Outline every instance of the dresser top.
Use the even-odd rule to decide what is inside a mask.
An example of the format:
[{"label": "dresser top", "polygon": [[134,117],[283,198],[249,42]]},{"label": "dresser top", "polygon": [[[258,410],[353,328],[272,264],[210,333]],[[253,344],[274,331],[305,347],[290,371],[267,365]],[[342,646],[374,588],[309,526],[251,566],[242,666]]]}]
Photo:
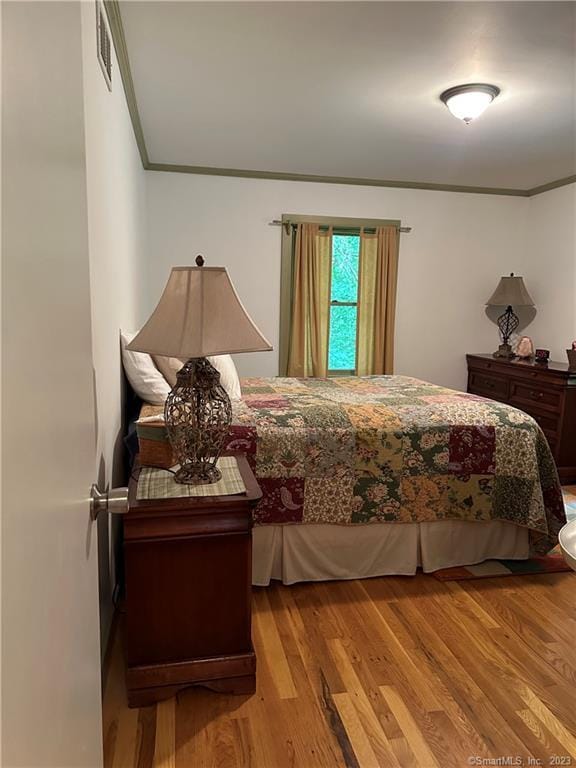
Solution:
[{"label": "dresser top", "polygon": [[545,363],[540,363],[533,360],[527,360],[515,358],[511,359],[495,357],[491,354],[481,353],[467,354],[467,359],[480,359],[488,361],[498,365],[512,366],[527,369],[572,377],[576,377],[576,371],[570,371],[567,363],[552,361]]}]

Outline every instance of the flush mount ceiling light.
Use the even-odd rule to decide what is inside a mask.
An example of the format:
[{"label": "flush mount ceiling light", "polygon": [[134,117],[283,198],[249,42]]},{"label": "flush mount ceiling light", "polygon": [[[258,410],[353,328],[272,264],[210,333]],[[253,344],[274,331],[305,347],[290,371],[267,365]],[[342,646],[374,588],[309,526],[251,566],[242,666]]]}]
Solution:
[{"label": "flush mount ceiling light", "polygon": [[462,120],[467,124],[481,115],[488,106],[500,93],[500,89],[496,86],[489,84],[475,83],[453,87],[445,91],[440,95],[440,99],[454,116]]}]

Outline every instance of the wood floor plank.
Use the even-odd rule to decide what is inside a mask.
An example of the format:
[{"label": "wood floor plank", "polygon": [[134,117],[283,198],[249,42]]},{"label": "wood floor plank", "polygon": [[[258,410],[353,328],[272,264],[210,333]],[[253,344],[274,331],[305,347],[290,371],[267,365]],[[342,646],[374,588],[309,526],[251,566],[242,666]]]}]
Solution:
[{"label": "wood floor plank", "polygon": [[176,723],[176,705],[175,698],[173,697],[165,701],[161,702],[157,705],[156,720],[156,729],[154,759],[154,768],[175,768],[176,741],[175,737]]},{"label": "wood floor plank", "polygon": [[500,626],[493,612],[489,612],[478,602],[474,598],[466,589],[463,582],[454,581],[452,582],[446,582],[446,586],[452,594],[452,601],[454,606],[460,611],[470,611],[480,623],[485,627],[489,629],[498,629]]},{"label": "wood floor plank", "polygon": [[147,707],[139,709],[138,724],[138,738],[136,768],[153,768],[156,736],[156,707]]},{"label": "wood floor plank", "polygon": [[138,728],[138,710],[125,708],[120,714],[118,721],[118,726],[115,743],[112,764],[112,768],[132,768],[135,766]]},{"label": "wood floor plank", "polygon": [[372,747],[371,741],[363,727],[358,713],[349,693],[338,693],[334,695],[334,700],[340,716],[354,751],[358,764],[362,768],[380,768],[381,764],[376,756]]},{"label": "wood floor plank", "polygon": [[382,686],[380,690],[399,724],[401,729],[404,734],[407,741],[420,766],[425,766],[428,768],[441,768],[411,715],[406,705],[394,687],[390,686]]},{"label": "wood floor plank", "polygon": [[517,716],[521,719],[532,732],[537,739],[541,742],[545,751],[550,755],[563,753],[563,749],[545,728],[541,722],[530,709],[525,709],[516,711]]},{"label": "wood floor plank", "polygon": [[259,636],[260,644],[264,652],[264,658],[269,668],[280,698],[285,699],[297,698],[298,694],[295,687],[273,613],[266,593],[263,589],[258,595],[256,601],[257,610],[254,617],[254,633]]},{"label": "wood floor plank", "polygon": [[316,684],[316,689],[320,694],[320,674],[314,679],[314,667],[317,667],[322,676],[327,682],[332,693],[344,692],[345,688],[338,671],[330,656],[327,644],[329,637],[324,634],[323,628],[317,618],[319,610],[302,598],[301,592],[285,587],[281,592],[281,598],[285,606],[289,607],[291,614],[297,616],[296,636],[298,641],[306,646],[307,650],[301,651],[301,655],[305,662],[308,671],[310,671]]},{"label": "wood floor plank", "polygon": [[[442,711],[444,707],[434,691],[438,688],[438,683],[424,659],[418,656],[414,648],[409,652],[393,629],[389,622],[389,615],[387,620],[378,602],[368,599],[363,606],[370,626],[377,628],[377,632],[387,646],[396,669],[396,675],[400,669],[414,694],[421,702],[423,707],[428,711]],[[363,591],[369,596],[364,583],[359,582]]]},{"label": "wood floor plank", "polygon": [[363,728],[368,736],[374,752],[383,765],[390,766],[399,766],[398,762],[374,709],[373,704],[360,681],[344,646],[341,640],[336,638],[330,641],[329,646],[333,657],[338,666],[348,693],[355,708]]},{"label": "wood floor plank", "polygon": [[548,730],[560,743],[568,751],[569,755],[576,759],[576,737],[571,733],[568,730],[528,686],[522,686],[522,696],[529,708]]}]

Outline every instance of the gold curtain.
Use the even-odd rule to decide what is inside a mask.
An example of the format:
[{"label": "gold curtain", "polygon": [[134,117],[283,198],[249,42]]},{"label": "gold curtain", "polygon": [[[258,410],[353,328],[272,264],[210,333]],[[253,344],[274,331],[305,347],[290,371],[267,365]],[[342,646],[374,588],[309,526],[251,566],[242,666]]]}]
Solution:
[{"label": "gold curtain", "polygon": [[297,225],[295,238],[294,261],[293,300],[287,375],[298,377],[326,377],[328,368],[328,345],[331,275],[332,228],[322,232],[318,224],[303,223]]},{"label": "gold curtain", "polygon": [[357,376],[393,373],[395,311],[398,264],[398,229],[393,226],[378,227],[375,234],[366,234],[362,229],[360,239],[358,309],[357,336]]}]

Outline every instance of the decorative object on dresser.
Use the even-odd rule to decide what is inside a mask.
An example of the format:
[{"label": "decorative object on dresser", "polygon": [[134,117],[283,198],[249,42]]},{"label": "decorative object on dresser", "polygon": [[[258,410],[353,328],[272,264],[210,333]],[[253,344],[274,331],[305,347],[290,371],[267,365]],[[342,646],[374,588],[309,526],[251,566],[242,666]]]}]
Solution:
[{"label": "decorative object on dresser", "polygon": [[563,483],[576,482],[576,377],[576,371],[570,371],[568,364],[549,361],[545,367],[534,361],[495,359],[491,354],[468,354],[468,392],[490,398],[513,406],[530,414],[541,427],[548,440]]},{"label": "decorative object on dresser", "polygon": [[535,362],[542,364],[547,364],[549,360],[550,356],[550,351],[546,349],[538,348],[535,352]]},{"label": "decorative object on dresser", "polygon": [[174,477],[177,482],[190,484],[213,483],[221,478],[216,464],[227,436],[232,416],[230,398],[220,382],[220,374],[205,356],[244,352],[269,351],[273,348],[259,331],[245,310],[224,267],[204,267],[204,258],[198,255],[195,267],[174,267],[156,309],[144,326],[128,346],[128,350],[188,360],[176,374],[176,383],[167,396],[165,407],[166,426],[172,447],[180,465]]},{"label": "decorative object on dresser", "polygon": [[517,344],[515,353],[518,358],[525,359],[529,359],[533,358],[534,354],[534,346],[531,338],[527,336],[522,336]]},{"label": "decorative object on dresser", "polygon": [[573,341],[571,349],[567,350],[569,370],[576,372],[576,341]]},{"label": "decorative object on dresser", "polygon": [[256,659],[251,640],[251,619],[252,509],[261,497],[261,491],[244,455],[235,455],[246,493],[234,495],[189,496],[201,489],[182,488],[182,496],[150,499],[138,498],[138,467],[129,485],[129,511],[124,517],[124,541],[126,589],[125,644],[129,706],[144,706],[172,696],[185,687],[199,685],[218,691],[233,693],[252,693],[255,689]]},{"label": "decorative object on dresser", "polygon": [[514,358],[514,353],[510,344],[510,338],[512,334],[519,326],[519,319],[512,307],[529,306],[533,307],[534,303],[525,286],[522,277],[511,274],[507,277],[503,276],[493,294],[485,304],[490,307],[506,307],[505,312],[497,318],[497,323],[503,340],[493,357]]}]

